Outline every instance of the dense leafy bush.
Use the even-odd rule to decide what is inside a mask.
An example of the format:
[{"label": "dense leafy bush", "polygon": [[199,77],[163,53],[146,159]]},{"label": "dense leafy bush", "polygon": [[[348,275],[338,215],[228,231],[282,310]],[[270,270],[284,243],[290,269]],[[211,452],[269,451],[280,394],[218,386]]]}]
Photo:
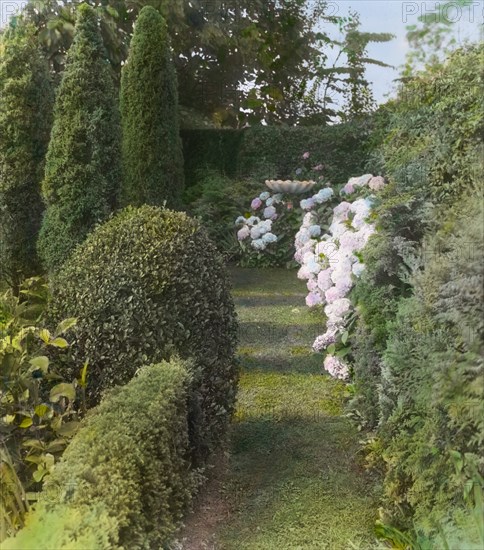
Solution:
[{"label": "dense leafy bush", "polygon": [[[452,56],[439,73],[424,73],[402,88],[398,99],[388,105],[380,120],[389,123],[388,133],[380,150],[380,162],[391,184],[382,194],[377,208],[378,234],[371,238],[363,254],[367,269],[358,282],[352,296],[359,315],[353,346],[356,395],[353,403],[364,424],[377,429],[386,469],[385,485],[387,518],[406,529],[415,527],[429,539],[445,524],[451,530],[465,524],[473,505],[468,499],[472,484],[482,484],[484,442],[482,398],[484,394],[483,379],[482,211],[476,197],[482,197],[482,162],[479,154],[483,118],[479,75],[474,68],[483,62],[483,46],[464,48]],[[374,140],[382,141],[380,133]]]},{"label": "dense leafy bush", "polygon": [[82,245],[78,247],[54,281],[52,315],[56,320],[65,317],[66,312],[78,319],[73,335],[79,355],[89,360],[88,400],[91,404],[99,401],[103,389],[128,382],[138,368],[148,361],[158,362],[176,352],[183,358],[193,357],[196,368],[191,408],[192,440],[200,452],[207,450],[224,431],[234,403],[236,370],[233,356],[236,343],[237,325],[224,262],[198,222],[181,213],[145,206],[138,209],[128,208],[94,231]]},{"label": "dense leafy bush", "polygon": [[370,133],[369,121],[363,123],[353,123],[324,127],[255,126],[245,131],[238,162],[238,174],[246,176],[254,175],[264,179],[268,178],[285,179],[291,176],[300,163],[301,155],[308,150],[317,163],[323,163],[323,175],[333,184],[345,183],[349,178],[363,173],[367,150],[367,143]]},{"label": "dense leafy bush", "polygon": [[397,100],[389,103],[388,132],[383,152],[387,170],[405,190],[415,189],[416,193],[424,193],[436,202],[446,202],[459,197],[479,180],[482,164],[484,117],[484,106],[481,100],[483,81],[482,72],[475,69],[484,64],[484,48],[483,44],[457,50],[438,73],[423,73],[403,86]]},{"label": "dense leafy bush", "polygon": [[232,180],[217,171],[204,171],[199,174],[199,183],[187,189],[185,193],[185,202],[188,206],[188,211],[199,219],[208,232],[210,238],[227,260],[236,262],[240,256],[240,247],[235,235],[234,220],[247,205],[253,195],[259,193],[264,185],[253,180]]},{"label": "dense leafy bush", "polygon": [[85,423],[65,452],[62,461],[48,478],[37,509],[28,520],[27,527],[14,538],[5,542],[3,548],[34,548],[39,549],[68,548],[96,550],[162,548],[176,529],[196,484],[196,473],[190,469],[186,402],[189,380],[188,366],[178,359],[142,368],[134,379],[124,387],[116,388],[88,416]]},{"label": "dense leafy bush", "polygon": [[54,122],[46,162],[45,177],[42,190],[46,206],[46,210],[38,244],[39,253],[49,272],[59,268],[78,243],[82,242],[94,225],[105,220],[116,205],[121,176],[120,167],[120,120],[113,82],[98,26],[97,16],[93,9],[84,4],[79,10],[74,41],[67,55],[66,66],[57,95],[54,112]]},{"label": "dense leafy bush", "polygon": [[179,133],[177,77],[172,57],[172,52],[166,22],[157,10],[150,6],[145,6],[141,11],[136,23],[131,41],[128,59],[122,71],[121,94],[121,105],[123,128],[123,156],[125,176],[122,195],[123,204],[139,206],[144,204],[163,205],[165,201],[168,207],[179,207],[184,182],[182,145]]},{"label": "dense leafy bush", "polygon": [[[462,204],[462,214],[436,237],[427,241],[424,249],[432,253],[423,271],[414,278],[414,296],[401,301],[396,321],[391,325],[382,374],[382,433],[388,444],[386,455],[388,463],[387,488],[393,501],[398,501],[400,507],[408,506],[415,511],[415,519],[428,530],[449,511],[450,507],[461,500],[466,481],[472,481],[476,474],[484,475],[484,360],[484,265],[482,261],[484,238],[482,223],[484,212],[481,205],[472,197]],[[459,471],[455,474],[455,458],[461,461]]]},{"label": "dense leafy bush", "polygon": [[228,129],[195,129],[185,130],[181,132],[185,163],[185,177],[187,189],[197,184],[204,178],[203,170],[209,173],[219,173],[230,178],[237,178],[237,165],[239,149],[244,136],[244,131]]},{"label": "dense leafy bush", "polygon": [[40,195],[40,184],[43,177],[44,159],[49,139],[53,101],[53,93],[46,61],[42,59],[33,28],[25,25],[19,25],[4,32],[0,44],[0,257],[0,277],[6,278],[17,292],[22,279],[35,274],[39,267],[36,252],[36,241],[41,222],[42,206]]}]

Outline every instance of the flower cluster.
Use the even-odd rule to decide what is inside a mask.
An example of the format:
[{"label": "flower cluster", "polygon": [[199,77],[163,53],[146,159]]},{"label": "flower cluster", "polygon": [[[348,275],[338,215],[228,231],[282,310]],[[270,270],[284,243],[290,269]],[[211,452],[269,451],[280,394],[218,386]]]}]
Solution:
[{"label": "flower cluster", "polygon": [[[272,224],[279,216],[276,207],[282,203],[282,194],[277,194],[271,195],[271,192],[264,192],[252,200],[251,207],[254,214],[248,217],[239,216],[234,223],[241,228],[237,231],[237,237],[239,241],[243,241],[247,239],[251,240],[251,245],[255,250],[262,251],[270,244],[275,242],[279,239],[272,231]],[[258,211],[260,215],[255,215]]]},{"label": "flower cluster", "polygon": [[[325,305],[325,313],[327,317],[327,331],[315,340],[312,348],[316,351],[324,351],[330,346],[334,349],[345,330],[346,320],[351,310],[351,303],[347,297],[354,283],[354,278],[360,276],[364,269],[359,254],[366,244],[370,236],[375,233],[375,226],[367,221],[371,211],[372,197],[359,198],[351,202],[343,201],[334,208],[331,223],[327,232],[323,233],[322,224],[323,220],[317,210],[317,205],[331,198],[330,189],[322,189],[317,195],[302,202],[301,208],[307,211],[295,240],[296,252],[294,258],[301,266],[298,272],[298,277],[307,281],[308,294],[306,300],[307,306]],[[347,378],[348,368],[341,358],[331,355],[327,355],[324,362],[325,369],[337,378]],[[343,188],[346,195],[353,193],[355,187],[368,187],[371,181],[374,188],[381,188],[382,178],[375,178],[371,175],[366,175],[359,178],[351,178]]]},{"label": "flower cluster", "polygon": [[383,176],[374,176],[371,174],[366,174],[362,176],[350,178],[343,188],[342,188],[340,193],[343,195],[348,195],[352,194],[356,192],[360,189],[367,187],[372,191],[378,191],[383,188],[385,184]]}]

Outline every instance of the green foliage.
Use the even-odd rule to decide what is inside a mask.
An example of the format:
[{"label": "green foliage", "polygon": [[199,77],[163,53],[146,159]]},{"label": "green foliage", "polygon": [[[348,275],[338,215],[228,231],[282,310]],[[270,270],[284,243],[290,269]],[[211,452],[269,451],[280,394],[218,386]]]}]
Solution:
[{"label": "green foliage", "polygon": [[197,474],[190,470],[188,454],[187,392],[190,384],[189,365],[175,358],[169,363],[164,362],[141,369],[127,385],[111,391],[96,409],[90,411],[83,426],[65,452],[62,460],[47,480],[38,507],[28,520],[27,528],[5,543],[5,548],[19,548],[34,547],[40,550],[54,548],[125,549],[164,548],[179,523],[197,481]]},{"label": "green foliage", "polygon": [[[23,516],[28,505],[24,489],[36,489],[55,464],[79,426],[77,409],[82,398],[82,380],[71,383],[64,382],[47,356],[50,349],[66,350],[68,343],[61,335],[75,324],[75,319],[65,319],[52,334],[40,324],[39,311],[45,308],[46,300],[45,285],[40,281],[33,279],[27,281],[21,288],[21,300],[9,290],[0,298],[0,310],[2,314],[0,325],[0,364],[2,375],[0,383],[0,432],[2,436],[1,463],[2,476],[1,509],[0,521],[3,527],[1,532],[3,536],[16,530],[23,524]],[[62,356],[57,358],[57,362],[70,359],[64,350]]]},{"label": "green foliage", "polygon": [[71,550],[123,550],[117,543],[119,528],[115,518],[109,516],[105,508],[100,506],[86,506],[80,507],[58,506],[54,508],[43,505],[38,505],[35,512],[28,515],[25,527],[15,536],[2,542],[2,550],[25,550],[29,548],[40,550],[52,550],[52,548],[63,548]]},{"label": "green foliage", "polygon": [[[337,43],[331,38],[330,28],[339,27],[344,18],[330,14],[331,9],[326,2],[319,0],[308,5],[305,0],[286,0],[282,2],[262,0],[239,0],[236,8],[225,1],[185,0],[124,2],[126,0],[86,1],[96,9],[100,17],[102,34],[114,69],[118,72],[126,57],[136,18],[144,6],[149,5],[160,11],[167,23],[174,46],[175,60],[180,86],[180,103],[195,113],[197,119],[205,119],[218,126],[242,127],[244,123],[275,122],[285,121],[292,124],[308,118],[317,124],[325,124],[335,111],[326,108],[319,96],[319,86],[322,79],[332,90],[334,82],[324,71],[330,51]],[[56,71],[62,71],[65,54],[72,40],[76,7],[84,0],[76,0],[61,4],[56,0],[44,0],[40,5],[32,0],[26,5],[25,14],[37,27],[47,53]],[[188,120],[189,127],[193,127],[193,121]]]},{"label": "green foliage", "polygon": [[122,192],[122,201],[124,205],[140,206],[146,204],[173,207],[179,206],[184,183],[182,146],[179,133],[177,77],[173,61],[173,54],[165,20],[153,7],[147,6],[140,11],[130,46],[130,52],[126,63],[123,67],[121,85],[121,106],[123,130],[123,157],[125,176]]},{"label": "green foliage", "polygon": [[[64,318],[67,312],[79,319],[72,335],[80,356],[89,360],[88,400],[91,404],[99,401],[102,391],[117,384],[125,384],[145,362],[166,359],[176,352],[183,358],[193,357],[197,368],[191,400],[192,443],[203,456],[221,436],[232,411],[235,395],[236,368],[233,356],[236,343],[237,325],[224,262],[198,222],[181,213],[145,206],[138,209],[128,208],[94,231],[74,253],[53,282],[52,316],[56,320]],[[72,376],[72,369],[68,368],[64,375]]]},{"label": "green foliage", "polygon": [[[363,424],[378,431],[385,468],[385,508],[387,512],[382,529],[404,548],[445,548],[444,541],[465,541],[469,549],[479,540],[474,528],[463,534],[459,531],[472,510],[466,495],[474,480],[481,480],[484,472],[483,378],[482,211],[476,198],[482,196],[482,160],[480,154],[482,126],[481,76],[474,68],[482,62],[484,50],[480,45],[461,49],[453,54],[438,72],[424,72],[402,86],[398,98],[381,109],[374,120],[376,133],[370,143],[380,149],[372,156],[391,183],[380,195],[376,210],[378,234],[370,239],[362,255],[367,268],[352,292],[359,316],[353,349],[356,395],[352,403]],[[391,533],[390,522],[402,529],[405,533]],[[445,537],[437,532],[446,529]]]},{"label": "green foliage", "polygon": [[99,31],[97,17],[92,9],[84,5],[79,11],[74,42],[68,53],[66,66],[57,95],[54,112],[54,122],[46,162],[45,178],[42,189],[46,210],[37,248],[45,265],[50,272],[58,269],[78,243],[82,242],[95,225],[105,220],[116,205],[121,176],[120,169],[120,121],[111,74]]},{"label": "green foliage", "polygon": [[244,132],[239,130],[223,129],[225,130],[213,129],[181,130],[184,155],[185,180],[187,188],[197,184],[201,179],[201,170],[211,171],[215,170],[228,177],[235,178],[237,174],[237,167],[238,155],[242,140],[244,139]]},{"label": "green foliage", "polygon": [[390,115],[388,134],[383,151],[388,171],[397,184],[397,191],[411,191],[418,196],[426,196],[437,203],[450,202],[477,184],[482,174],[482,142],[481,137],[484,127],[484,107],[481,99],[483,83],[481,72],[475,69],[484,63],[484,45],[476,45],[456,50],[437,74],[422,73],[401,88],[398,99],[389,105]]},{"label": "green foliage", "polygon": [[[483,48],[478,46],[456,52],[438,75],[424,73],[401,89],[399,98],[382,109],[374,120],[375,134],[370,141],[370,147],[379,147],[381,155],[378,163],[390,180],[390,184],[380,195],[375,210],[379,234],[371,239],[363,254],[367,269],[356,285],[353,294],[360,316],[360,327],[355,339],[355,378],[358,394],[354,403],[371,427],[376,425],[380,412],[374,408],[378,401],[377,389],[381,368],[381,355],[385,348],[388,335],[388,322],[394,318],[400,297],[409,297],[413,292],[409,276],[423,265],[419,248],[425,234],[437,231],[444,220],[452,220],[456,215],[449,210],[453,201],[473,190],[477,196],[482,168],[477,137],[481,131],[482,107],[479,82],[480,76],[473,67],[482,60]],[[375,345],[369,346],[367,338]]]},{"label": "green foliage", "polygon": [[2,35],[0,43],[0,253],[1,257],[0,278],[6,278],[17,293],[21,280],[36,273],[39,268],[35,246],[42,215],[42,204],[40,196],[40,184],[43,177],[44,159],[49,139],[53,101],[53,94],[47,64],[41,55],[35,36],[35,30],[32,26],[19,25],[9,29]]},{"label": "green foliage", "polygon": [[[482,207],[472,197],[461,204],[461,212],[450,234],[439,235],[428,242],[428,249],[433,251],[433,257],[426,263],[424,271],[415,277],[413,297],[402,301],[396,321],[392,325],[384,361],[381,392],[383,429],[387,443],[386,459],[388,463],[387,488],[390,497],[402,507],[408,506],[413,510],[417,522],[428,531],[462,496],[463,488],[476,472],[484,473],[484,409],[483,405],[484,299],[483,288],[484,274],[482,256],[484,238],[481,220],[483,215]],[[458,473],[454,473],[455,452],[462,457]],[[443,250],[436,247],[444,235],[446,241]]]}]

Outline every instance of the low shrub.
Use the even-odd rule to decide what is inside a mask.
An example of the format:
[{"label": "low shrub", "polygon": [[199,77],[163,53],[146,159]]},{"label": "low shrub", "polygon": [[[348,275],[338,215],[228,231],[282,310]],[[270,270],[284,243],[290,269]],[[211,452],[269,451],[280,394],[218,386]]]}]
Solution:
[{"label": "low shrub", "polygon": [[[42,316],[47,300],[46,284],[39,278],[27,280],[20,288],[21,298],[14,296],[11,290],[0,296],[0,424],[0,470],[2,474],[0,484],[0,541],[23,525],[24,516],[35,493],[41,489],[43,479],[50,471],[76,432],[83,411],[82,398],[86,369],[82,369],[80,379],[65,381],[58,375],[57,368],[61,362],[70,361],[69,344],[61,335],[75,323],[75,319],[66,319],[51,333],[45,327]],[[49,361],[47,355],[51,349],[58,350],[56,362]]]},{"label": "low shrub", "polygon": [[236,389],[236,370],[234,352],[236,345],[237,325],[228,277],[223,260],[199,223],[185,214],[148,206],[137,209],[129,207],[95,230],[70,258],[53,282],[53,297],[50,316],[54,321],[65,317],[65,311],[78,319],[77,325],[72,329],[73,347],[83,359],[89,360],[88,401],[91,405],[98,403],[104,389],[127,383],[143,364],[165,360],[176,352],[183,358],[193,358],[196,364],[190,414],[192,443],[203,456],[224,433],[233,408]]},{"label": "low shrub", "polygon": [[142,368],[127,385],[111,390],[98,407],[90,411],[83,426],[66,450],[62,459],[46,482],[38,507],[29,517],[26,528],[1,546],[6,549],[34,548],[41,550],[64,548],[99,550],[160,548],[164,547],[177,527],[195,486],[196,473],[190,471],[187,414],[186,404],[190,377],[188,365],[178,359]]},{"label": "low shrub", "polygon": [[229,261],[238,261],[241,251],[236,236],[234,220],[247,206],[253,196],[261,192],[264,186],[263,184],[254,180],[233,180],[214,170],[198,172],[198,183],[185,191],[185,202],[188,206],[188,211],[201,221],[213,243],[215,243],[220,253]]}]

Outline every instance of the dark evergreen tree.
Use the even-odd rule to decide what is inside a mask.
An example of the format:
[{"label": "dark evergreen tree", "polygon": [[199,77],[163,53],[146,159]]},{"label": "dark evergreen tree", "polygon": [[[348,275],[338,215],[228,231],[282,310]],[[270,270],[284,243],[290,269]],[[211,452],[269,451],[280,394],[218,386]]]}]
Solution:
[{"label": "dark evergreen tree", "polygon": [[10,284],[16,294],[22,279],[36,273],[40,269],[35,247],[42,216],[42,203],[40,195],[40,185],[43,177],[44,159],[48,144],[52,118],[52,110],[54,98],[47,64],[41,55],[35,36],[35,27],[16,21],[3,35],[0,44],[0,276]]},{"label": "dark evergreen tree", "polygon": [[144,204],[161,205],[166,201],[167,207],[179,207],[184,182],[182,145],[179,130],[177,78],[172,56],[172,51],[165,19],[153,8],[148,6],[142,9],[136,23],[127,63],[123,68],[121,84],[121,108],[123,128],[123,156],[125,176],[122,197],[123,204],[140,205]]},{"label": "dark evergreen tree", "polygon": [[46,208],[38,244],[39,253],[49,271],[54,271],[65,261],[76,245],[82,241],[96,224],[103,222],[116,207],[117,195],[121,181],[121,132],[119,111],[109,65],[99,29],[97,16],[92,8],[84,4],[79,8],[74,41],[68,53],[65,69],[55,103],[53,128],[46,160],[46,170],[42,190]]}]

